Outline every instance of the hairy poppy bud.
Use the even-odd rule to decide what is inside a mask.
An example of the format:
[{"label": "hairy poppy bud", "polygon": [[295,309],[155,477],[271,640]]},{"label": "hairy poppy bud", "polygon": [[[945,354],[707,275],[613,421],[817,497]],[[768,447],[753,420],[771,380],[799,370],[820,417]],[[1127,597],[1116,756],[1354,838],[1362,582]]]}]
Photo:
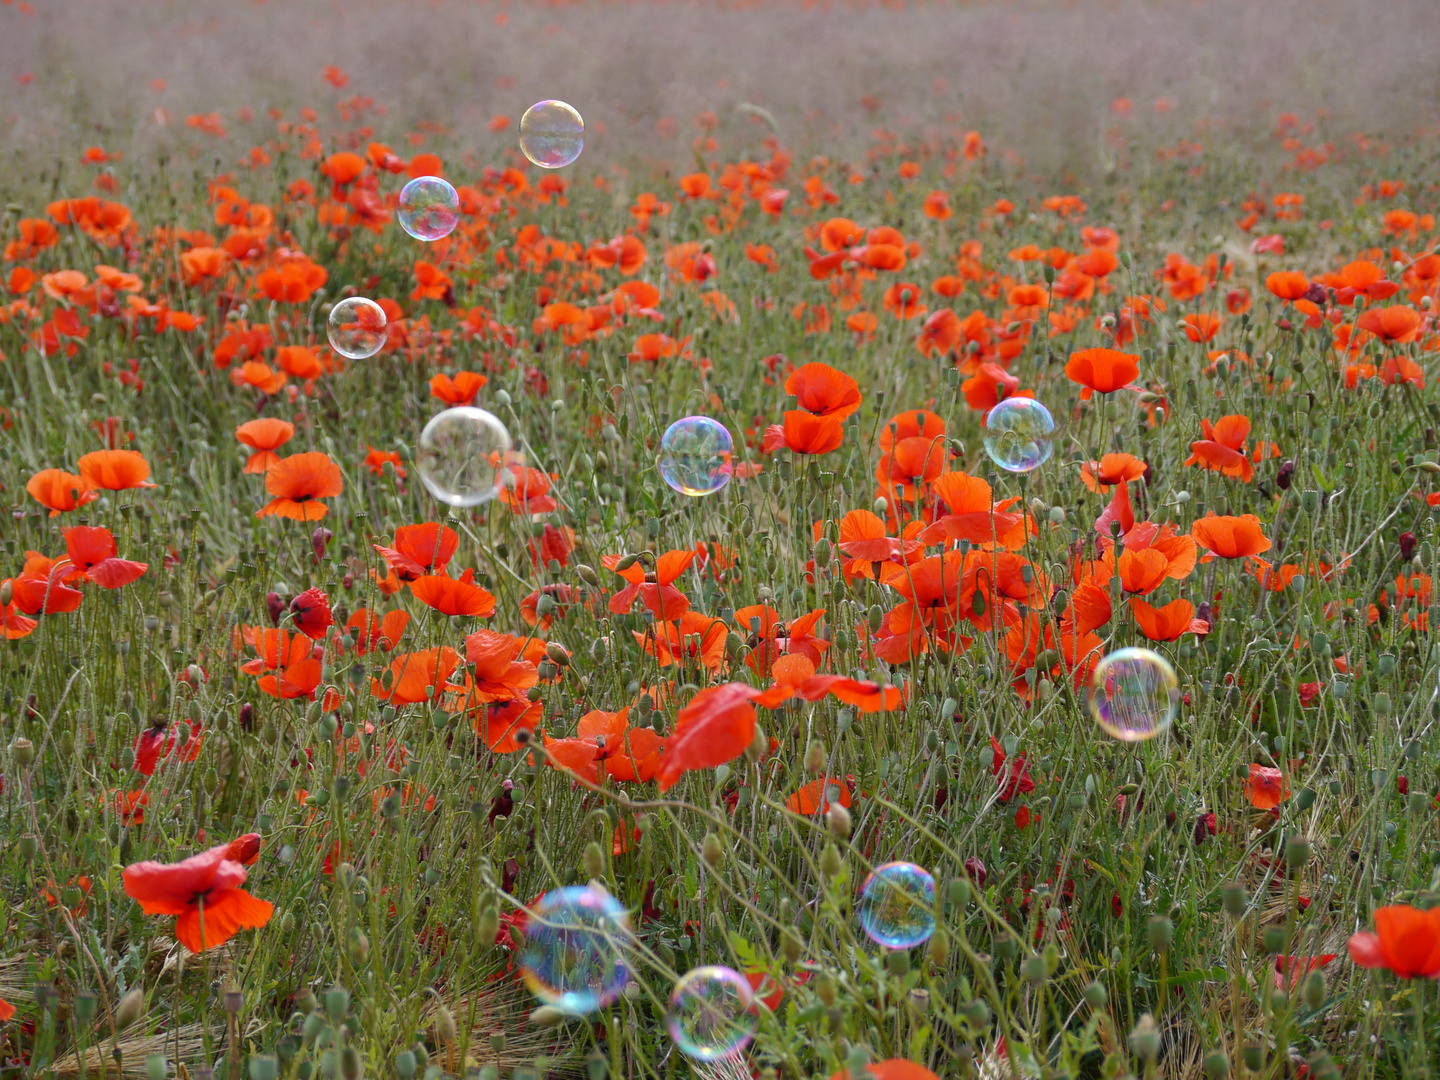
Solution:
[{"label": "hairy poppy bud", "polygon": [[827,813],[827,823],[831,834],[840,840],[847,840],[851,834],[852,822],[850,812],[842,805],[838,803],[832,805]]},{"label": "hairy poppy bud", "polygon": [[348,950],[352,961],[358,966],[362,966],[367,962],[370,951],[370,943],[368,938],[358,926],[353,926],[350,931],[348,943]]},{"label": "hairy poppy bud", "polygon": [[413,1051],[406,1049],[397,1053],[394,1059],[395,1073],[404,1080],[413,1080],[417,1073],[417,1061]]},{"label": "hairy poppy bud", "polygon": [[1158,1057],[1160,1046],[1160,1033],[1151,1014],[1145,1013],[1130,1034],[1128,1039],[1131,1052],[1146,1062],[1154,1062]]},{"label": "hairy poppy bud", "polygon": [[745,749],[745,753],[747,760],[753,763],[757,763],[762,760],[769,747],[769,741],[768,737],[761,727],[757,724],[755,728],[755,732],[751,742]]},{"label": "hairy poppy bud", "polygon": [[1276,479],[1276,484],[1282,491],[1290,488],[1295,470],[1295,464],[1293,460],[1285,459],[1281,464],[1277,472]]},{"label": "hairy poppy bud", "polygon": [[800,939],[791,931],[787,930],[782,934],[781,946],[782,952],[788,962],[792,964],[798,962],[803,953],[804,946]]},{"label": "hairy poppy bud", "polygon": [[138,987],[134,987],[122,997],[116,1007],[114,1015],[117,1030],[122,1030],[134,1024],[144,1015],[146,1002],[144,992]]},{"label": "hairy poppy bud", "polygon": [[1308,862],[1311,854],[1310,843],[1302,836],[1290,836],[1286,842],[1284,852],[1285,861],[1288,868],[1292,870],[1302,869]]},{"label": "hairy poppy bud", "polygon": [[1108,1001],[1108,993],[1106,988],[1102,983],[1095,981],[1087,985],[1083,992],[1084,1000],[1094,1009],[1103,1009]]},{"label": "hairy poppy bud", "polygon": [[1408,561],[1413,557],[1415,552],[1417,541],[1413,532],[1407,531],[1399,535],[1399,543],[1402,559]]},{"label": "hairy poppy bud", "polygon": [[14,590],[12,581],[7,579],[0,586],[0,607],[5,607],[10,605],[13,599]]},{"label": "hairy poppy bud", "polygon": [[807,749],[804,763],[806,770],[812,773],[820,773],[825,769],[827,755],[825,745],[816,739],[810,743]]},{"label": "hairy poppy bud", "polygon": [[435,1026],[437,1041],[441,1046],[447,1046],[453,1044],[457,1038],[457,1027],[454,1015],[446,1006],[441,1005],[437,1011]]},{"label": "hairy poppy bud", "polygon": [[1223,1049],[1217,1048],[1204,1055],[1203,1068],[1208,1080],[1226,1080],[1230,1070],[1230,1063],[1228,1057]]},{"label": "hairy poppy bud", "polygon": [[1302,997],[1306,1007],[1313,1011],[1322,1008],[1327,998],[1327,987],[1323,972],[1316,970],[1311,972],[1305,981],[1302,991]]},{"label": "hairy poppy bud", "polygon": [[910,960],[909,953],[904,950],[898,950],[889,953],[886,957],[886,966],[890,973],[898,978],[903,978],[910,973]]},{"label": "hairy poppy bud", "polygon": [[600,583],[599,578],[595,570],[591,567],[585,564],[580,564],[576,563],[575,569],[578,576],[587,584],[593,587],[598,587]]},{"label": "hairy poppy bud", "polygon": [[604,854],[599,844],[591,840],[586,846],[583,856],[583,866],[587,877],[593,879],[601,877],[604,871]]},{"label": "hairy poppy bud", "polygon": [[713,833],[707,833],[702,840],[702,856],[707,865],[714,869],[720,866],[724,858],[724,851],[720,839]]},{"label": "hairy poppy bud", "polygon": [[1165,953],[1169,948],[1173,940],[1174,932],[1174,924],[1167,916],[1157,915],[1151,917],[1147,925],[1147,938],[1152,949],[1158,953]]},{"label": "hairy poppy bud", "polygon": [[944,966],[948,961],[950,953],[950,946],[948,935],[942,930],[937,929],[936,933],[931,938],[928,945],[928,953],[930,961],[937,966]]},{"label": "hairy poppy bud", "polygon": [[546,654],[549,659],[558,666],[563,667],[568,666],[570,662],[570,656],[567,650],[562,645],[557,642],[551,642],[546,645]]},{"label": "hairy poppy bud", "polygon": [[832,879],[838,876],[842,868],[842,861],[840,853],[834,843],[829,843],[822,852],[820,860],[820,868],[822,875],[828,879]]},{"label": "hairy poppy bud", "polygon": [[614,569],[618,573],[622,573],[632,567],[639,561],[640,557],[639,553],[632,553],[624,556],[617,562]]}]

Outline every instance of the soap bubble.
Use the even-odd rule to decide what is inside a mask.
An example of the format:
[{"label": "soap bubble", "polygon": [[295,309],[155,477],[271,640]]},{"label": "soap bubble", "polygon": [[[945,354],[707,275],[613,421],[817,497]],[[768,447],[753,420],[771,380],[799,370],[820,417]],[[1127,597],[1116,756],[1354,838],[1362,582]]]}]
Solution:
[{"label": "soap bubble", "polygon": [[677,492],[693,496],[707,495],[720,491],[729,483],[733,472],[731,435],[723,425],[706,416],[690,416],[672,423],[662,437],[660,447],[660,471],[666,483]]},{"label": "soap bubble", "polygon": [[572,1014],[584,1016],[617,1000],[629,978],[622,951],[631,938],[628,912],[620,902],[602,890],[588,886],[570,886],[547,892],[527,914],[524,942],[519,951],[518,963],[528,988],[545,1003]]},{"label": "soap bubble", "polygon": [[1109,735],[1125,742],[1140,742],[1154,737],[1172,725],[1181,694],[1175,670],[1165,658],[1148,649],[1129,647],[1115,651],[1101,659],[1091,676],[1089,707],[1095,722]]},{"label": "soap bubble", "polygon": [[899,950],[912,948],[925,942],[933,935],[936,925],[934,912],[935,879],[927,870],[913,863],[898,861],[878,866],[867,878],[862,887],[859,912],[862,925],[870,938],[886,948]]},{"label": "soap bubble", "polygon": [[1037,468],[1051,457],[1053,449],[1054,420],[1047,408],[1032,398],[1010,397],[997,404],[986,416],[984,443],[987,454],[996,465],[1010,472],[1027,473]]},{"label": "soap bubble", "polygon": [[667,1019],[669,1032],[677,1047],[690,1058],[710,1062],[737,1054],[752,1041],[759,1015],[753,1011],[754,993],[747,978],[730,968],[712,965],[693,969],[680,979],[671,995]]},{"label": "soap bubble", "polygon": [[578,111],[568,104],[557,100],[545,100],[531,106],[523,115],[520,124],[519,144],[522,151],[533,164],[546,169],[555,169],[570,165],[578,158],[583,148],[584,122]]},{"label": "soap bubble", "polygon": [[521,456],[513,450],[511,436],[503,423],[494,415],[479,407],[462,406],[448,409],[434,416],[422,430],[416,450],[416,465],[422,482],[436,499],[453,507],[475,506],[494,499],[513,478],[510,466],[521,463]]},{"label": "soap bubble", "polygon": [[397,206],[397,216],[402,227],[411,237],[426,242],[438,241],[453,231],[459,220],[459,197],[455,188],[443,178],[432,176],[423,176],[410,180],[401,191]]},{"label": "soap bubble", "polygon": [[334,304],[329,314],[327,335],[332,348],[341,355],[350,359],[365,359],[378,353],[385,344],[387,318],[383,309],[375,301],[361,297],[348,297]]}]

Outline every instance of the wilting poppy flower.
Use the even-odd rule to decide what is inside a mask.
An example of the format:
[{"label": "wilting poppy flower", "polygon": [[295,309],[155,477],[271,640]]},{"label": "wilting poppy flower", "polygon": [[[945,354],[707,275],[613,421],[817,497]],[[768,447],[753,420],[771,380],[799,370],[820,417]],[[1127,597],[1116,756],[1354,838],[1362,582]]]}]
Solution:
[{"label": "wilting poppy flower", "polygon": [[150,466],[143,456],[135,451],[121,450],[102,450],[83,455],[77,463],[82,477],[90,488],[116,491],[142,487],[155,487],[147,479],[150,474]]},{"label": "wilting poppy flower", "polygon": [[26,484],[26,492],[48,509],[52,518],[96,500],[100,496],[83,477],[57,469],[45,469],[34,474]]},{"label": "wilting poppy flower", "polygon": [[1359,932],[1349,938],[1348,949],[1351,960],[1360,967],[1388,969],[1401,978],[1421,978],[1434,979],[1440,976],[1440,907],[1424,911],[1405,905],[1389,905],[1377,909],[1374,914],[1375,932]]},{"label": "wilting poppy flower", "polygon": [[1139,357],[1106,348],[1090,348],[1073,353],[1065,369],[1066,375],[1074,382],[1082,386],[1081,397],[1088,400],[1094,393],[1112,393],[1130,384],[1139,374]]},{"label": "wilting poppy flower", "polygon": [[862,397],[855,379],[825,364],[812,362],[802,366],[790,374],[785,383],[786,393],[795,396],[801,409],[817,416],[833,416],[843,421],[860,407]]},{"label": "wilting poppy flower", "polygon": [[1262,810],[1271,810],[1279,806],[1281,802],[1288,798],[1290,793],[1281,770],[1251,763],[1249,767],[1249,776],[1246,782],[1246,793],[1251,805]]},{"label": "wilting poppy flower", "polygon": [[1229,516],[1218,516],[1212,513],[1192,524],[1191,537],[1211,553],[1204,560],[1216,555],[1225,558],[1244,558],[1270,550],[1271,542],[1263,533],[1259,519],[1255,515]]},{"label": "wilting poppy flower", "polygon": [[1279,990],[1292,992],[1299,987],[1309,974],[1326,966],[1336,959],[1336,954],[1324,954],[1306,958],[1284,955],[1275,957],[1275,987]]},{"label": "wilting poppy flower", "polygon": [[266,472],[282,459],[274,451],[289,441],[294,435],[294,425],[289,422],[272,418],[259,418],[239,425],[235,432],[237,439],[254,450],[245,463],[244,472],[249,474]]},{"label": "wilting poppy flower", "polygon": [[344,486],[340,468],[329,456],[321,452],[306,452],[289,456],[272,465],[265,477],[266,491],[275,497],[256,513],[256,517],[276,515],[299,521],[316,521],[324,517],[328,511],[327,506],[314,500],[340,495]]},{"label": "wilting poppy flower", "polygon": [[136,580],[146,572],[148,564],[120,559],[116,542],[109,530],[101,527],[78,526],[64,531],[68,557],[77,572],[96,584],[108,589],[120,588]]},{"label": "wilting poppy flower", "polygon": [[125,868],[122,875],[125,893],[137,901],[146,914],[176,916],[175,937],[190,951],[196,954],[223,944],[240,930],[264,927],[273,913],[273,904],[256,898],[241,888],[249,875],[244,865],[231,856],[231,843],[226,843],[173,865],[150,861],[133,864]]},{"label": "wilting poppy flower", "polygon": [[654,573],[647,573],[639,562],[634,562],[623,570],[616,569],[620,561],[620,556],[603,556],[602,565],[618,574],[629,583],[609,600],[608,609],[615,614],[629,614],[637,598],[660,620],[678,620],[689,611],[690,603],[687,597],[671,584],[688,569],[698,555],[694,549],[667,551],[656,560]]},{"label": "wilting poppy flower", "polygon": [[672,788],[686,772],[717,767],[738,757],[754,739],[756,717],[754,701],[760,692],[741,683],[728,683],[703,690],[677,714],[675,726],[667,739],[656,776],[661,793]]}]

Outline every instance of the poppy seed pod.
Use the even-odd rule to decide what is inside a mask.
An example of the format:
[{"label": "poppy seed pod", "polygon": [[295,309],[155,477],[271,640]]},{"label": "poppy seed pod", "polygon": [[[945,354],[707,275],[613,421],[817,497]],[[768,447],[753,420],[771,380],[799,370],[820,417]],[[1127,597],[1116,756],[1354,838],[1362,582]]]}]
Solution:
[{"label": "poppy seed pod", "polygon": [[1223,1049],[1217,1048],[1204,1055],[1203,1068],[1208,1080],[1225,1080],[1230,1071],[1230,1063],[1228,1057]]},{"label": "poppy seed pod", "polygon": [[35,745],[29,740],[22,737],[13,741],[10,748],[12,759],[19,769],[29,769],[35,761]]}]

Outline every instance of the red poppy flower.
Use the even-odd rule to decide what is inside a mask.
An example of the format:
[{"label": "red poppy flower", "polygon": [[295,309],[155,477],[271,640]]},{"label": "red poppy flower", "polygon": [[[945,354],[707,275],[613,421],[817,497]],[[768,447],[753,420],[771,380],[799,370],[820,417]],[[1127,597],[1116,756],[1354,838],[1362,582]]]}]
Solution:
[{"label": "red poppy flower", "polygon": [[458,536],[453,530],[434,521],[420,524],[397,527],[393,548],[375,545],[375,549],[395,571],[401,581],[413,581],[434,570],[444,569],[458,549]]},{"label": "red poppy flower", "polygon": [[79,470],[88,487],[116,491],[142,487],[148,488],[156,486],[148,480],[150,466],[143,456],[135,451],[123,450],[102,450],[83,455],[78,462]]},{"label": "red poppy flower", "polygon": [[1272,810],[1279,806],[1290,794],[1281,770],[1262,766],[1252,763],[1249,767],[1249,777],[1246,783],[1246,794],[1252,806],[1262,810]]},{"label": "red poppy flower", "polygon": [[453,406],[463,406],[470,405],[478,392],[489,381],[486,375],[468,371],[459,371],[453,378],[440,372],[430,378],[431,395]]},{"label": "red poppy flower", "polygon": [[496,606],[494,596],[483,588],[474,584],[474,568],[467,568],[458,579],[453,579],[443,572],[423,576],[411,582],[411,591],[421,602],[445,615],[489,618],[494,614]]},{"label": "red poppy flower", "polygon": [[615,614],[629,614],[637,598],[659,620],[674,620],[682,618],[691,606],[688,598],[672,584],[689,568],[699,554],[693,549],[667,551],[657,559],[653,573],[647,573],[639,562],[633,562],[623,570],[616,569],[621,559],[618,555],[602,556],[602,565],[620,575],[629,584],[610,598],[608,609]]},{"label": "red poppy flower", "polygon": [[125,867],[122,876],[125,892],[139,903],[145,914],[176,916],[175,937],[194,954],[223,945],[240,930],[264,927],[273,913],[273,904],[256,898],[241,888],[249,875],[244,865],[231,857],[231,845],[226,842],[174,865],[148,861]]},{"label": "red poppy flower", "polygon": [[1226,558],[1243,558],[1259,554],[1271,548],[1271,542],[1263,533],[1259,519],[1255,515],[1229,516],[1218,516],[1212,513],[1192,524],[1191,536],[1210,552],[1205,561],[1214,556]]},{"label": "red poppy flower", "polygon": [[26,484],[26,492],[49,510],[52,518],[99,499],[99,493],[92,489],[88,481],[82,477],[59,469],[45,469],[34,474]]},{"label": "red poppy flower", "polygon": [[294,425],[286,421],[270,418],[259,418],[237,426],[235,433],[238,440],[256,451],[247,460],[244,467],[245,474],[263,473],[281,460],[274,451],[289,441],[294,435]]},{"label": "red poppy flower", "polygon": [[326,593],[319,589],[312,587],[299,594],[289,604],[295,626],[305,635],[313,639],[320,639],[328,628],[334,621]]},{"label": "red poppy flower", "polygon": [[1405,905],[1391,905],[1377,909],[1374,914],[1375,932],[1359,932],[1349,938],[1348,949],[1351,960],[1360,967],[1389,969],[1401,978],[1440,978],[1440,908],[1424,911]]},{"label": "red poppy flower", "polygon": [[320,452],[308,452],[292,455],[273,464],[265,475],[266,491],[275,498],[255,513],[257,517],[276,515],[299,521],[318,521],[328,513],[328,506],[314,500],[336,496],[342,493],[344,486],[340,467],[327,455]]},{"label": "red poppy flower", "polygon": [[1250,482],[1254,474],[1250,458],[1246,455],[1246,441],[1251,427],[1250,420],[1242,414],[1224,416],[1212,426],[1208,419],[1202,419],[1201,426],[1204,439],[1191,443],[1191,456],[1182,464],[1189,466],[1198,464],[1204,469],[1220,472],[1224,475]]},{"label": "red poppy flower", "polygon": [[756,717],[754,701],[760,691],[738,683],[728,683],[699,692],[679,713],[661,757],[656,778],[661,792],[671,789],[686,772],[717,767],[738,757],[754,739]]},{"label": "red poppy flower", "polygon": [[106,589],[120,588],[136,580],[148,570],[148,564],[120,559],[115,539],[107,528],[78,526],[64,531],[68,558],[78,574]]},{"label": "red poppy flower", "polygon": [[817,416],[832,416],[843,420],[855,412],[863,401],[856,379],[825,364],[812,362],[802,366],[790,374],[785,383],[786,393],[795,396],[801,409]]},{"label": "red poppy flower", "polygon": [[1082,386],[1081,397],[1088,400],[1094,393],[1111,393],[1123,388],[1135,380],[1139,373],[1139,357],[1106,348],[1090,348],[1073,353],[1065,369],[1066,375],[1074,382]]}]

